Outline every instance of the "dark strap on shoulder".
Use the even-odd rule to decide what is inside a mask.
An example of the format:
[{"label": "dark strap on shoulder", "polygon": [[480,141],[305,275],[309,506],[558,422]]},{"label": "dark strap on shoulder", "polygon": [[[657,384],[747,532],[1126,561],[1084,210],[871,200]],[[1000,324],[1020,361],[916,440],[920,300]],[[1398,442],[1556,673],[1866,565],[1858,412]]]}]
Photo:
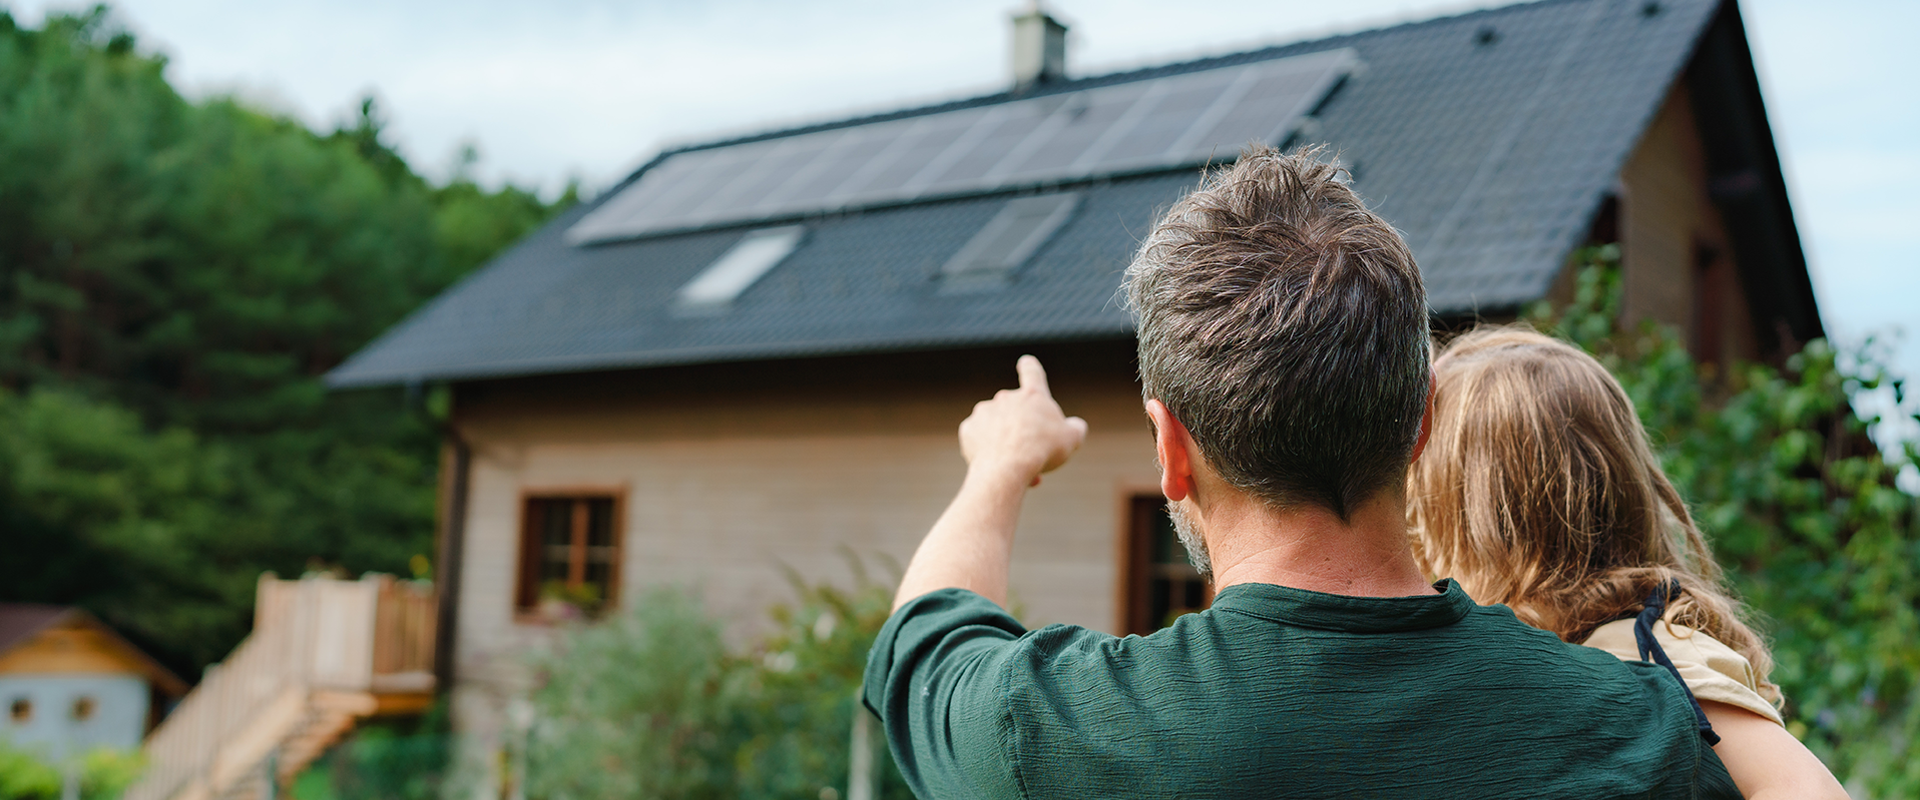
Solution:
[{"label": "dark strap on shoulder", "polygon": [[1704,740],[1711,746],[1719,744],[1720,738],[1714,730],[1697,699],[1654,636],[1653,626],[1661,620],[1669,603],[1684,591],[1677,578],[1657,588],[1650,594],[1636,620],[1634,628],[1640,659],[1662,665],[1672,674],[1685,691],[1696,718],[1698,731]]}]

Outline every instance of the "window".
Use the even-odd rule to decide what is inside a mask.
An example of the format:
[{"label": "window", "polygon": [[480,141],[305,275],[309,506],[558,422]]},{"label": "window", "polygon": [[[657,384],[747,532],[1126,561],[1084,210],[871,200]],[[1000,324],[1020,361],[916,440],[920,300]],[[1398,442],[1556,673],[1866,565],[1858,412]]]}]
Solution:
[{"label": "window", "polygon": [[76,721],[85,721],[90,719],[96,714],[96,700],[89,696],[83,696],[75,699],[71,710],[72,718]]},{"label": "window", "polygon": [[753,284],[793,252],[804,234],[804,228],[799,225],[757,230],[750,232],[679,290],[676,299],[677,309],[687,312],[713,312],[722,310]]},{"label": "window", "polygon": [[10,721],[15,724],[24,724],[31,721],[33,713],[33,706],[31,700],[26,698],[15,698],[10,705]]},{"label": "window", "polygon": [[942,270],[944,281],[943,289],[960,290],[1003,285],[1010,274],[1024,264],[1070,217],[1078,201],[1078,193],[1061,193],[1016,198],[1008,201],[996,215],[945,264]]},{"label": "window", "polygon": [[550,618],[591,617],[611,606],[617,597],[620,542],[618,517],[619,497],[609,494],[532,495],[525,500],[521,536],[521,558],[515,605],[520,611]]},{"label": "window", "polygon": [[1205,609],[1212,600],[1212,589],[1190,562],[1184,547],[1178,540],[1163,497],[1156,495],[1137,495],[1130,499],[1125,553],[1124,596],[1125,633],[1144,635],[1165,627],[1180,615]]}]

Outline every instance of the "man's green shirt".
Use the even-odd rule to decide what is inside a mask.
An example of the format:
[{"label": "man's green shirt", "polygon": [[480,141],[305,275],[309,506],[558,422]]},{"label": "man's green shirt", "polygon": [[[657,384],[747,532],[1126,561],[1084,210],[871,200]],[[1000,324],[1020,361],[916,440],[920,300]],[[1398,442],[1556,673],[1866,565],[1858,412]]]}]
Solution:
[{"label": "man's green shirt", "polygon": [[921,798],[1312,797],[1384,798],[1739,797],[1723,767],[1699,735],[1685,688],[1659,667],[1572,645],[1518,622],[1507,607],[1478,607],[1452,580],[1431,596],[1359,599],[1262,584],[1231,586],[1210,607],[1148,637],[1118,637],[1061,624],[1029,632],[998,606],[973,592],[948,588],[917,598],[892,615],[876,641],[865,675],[864,702],[879,716],[901,771]]}]

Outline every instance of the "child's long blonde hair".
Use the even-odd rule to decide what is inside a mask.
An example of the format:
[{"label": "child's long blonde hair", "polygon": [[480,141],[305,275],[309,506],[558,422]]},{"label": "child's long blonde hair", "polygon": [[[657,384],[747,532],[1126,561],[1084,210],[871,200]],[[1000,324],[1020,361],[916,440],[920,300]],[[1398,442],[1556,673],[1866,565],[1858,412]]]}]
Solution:
[{"label": "child's long blonde hair", "polygon": [[1738,604],[1725,593],[1711,552],[1651,449],[1634,407],[1620,385],[1595,359],[1571,345],[1525,328],[1501,327],[1476,330],[1453,341],[1434,362],[1437,384],[1429,441],[1409,474],[1408,507],[1416,554],[1429,574],[1455,578],[1478,603],[1506,603],[1521,620],[1578,644],[1604,623],[1638,612],[1654,589],[1676,578],[1686,591],[1671,604],[1666,620],[1704,632],[1747,657],[1771,701],[1778,692],[1766,679],[1772,663],[1763,640],[1740,619]]}]

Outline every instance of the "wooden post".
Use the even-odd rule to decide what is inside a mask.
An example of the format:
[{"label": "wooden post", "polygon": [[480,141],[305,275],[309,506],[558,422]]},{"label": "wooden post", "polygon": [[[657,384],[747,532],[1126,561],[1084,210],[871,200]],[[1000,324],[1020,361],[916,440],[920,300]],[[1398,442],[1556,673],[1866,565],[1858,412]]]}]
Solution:
[{"label": "wooden post", "polygon": [[870,734],[871,716],[861,702],[859,693],[856,689],[852,729],[847,800],[874,800],[873,776],[873,751]]},{"label": "wooden post", "polygon": [[268,754],[263,764],[263,776],[264,784],[262,800],[275,800],[278,793],[278,783],[277,779],[279,746],[276,745]]}]

